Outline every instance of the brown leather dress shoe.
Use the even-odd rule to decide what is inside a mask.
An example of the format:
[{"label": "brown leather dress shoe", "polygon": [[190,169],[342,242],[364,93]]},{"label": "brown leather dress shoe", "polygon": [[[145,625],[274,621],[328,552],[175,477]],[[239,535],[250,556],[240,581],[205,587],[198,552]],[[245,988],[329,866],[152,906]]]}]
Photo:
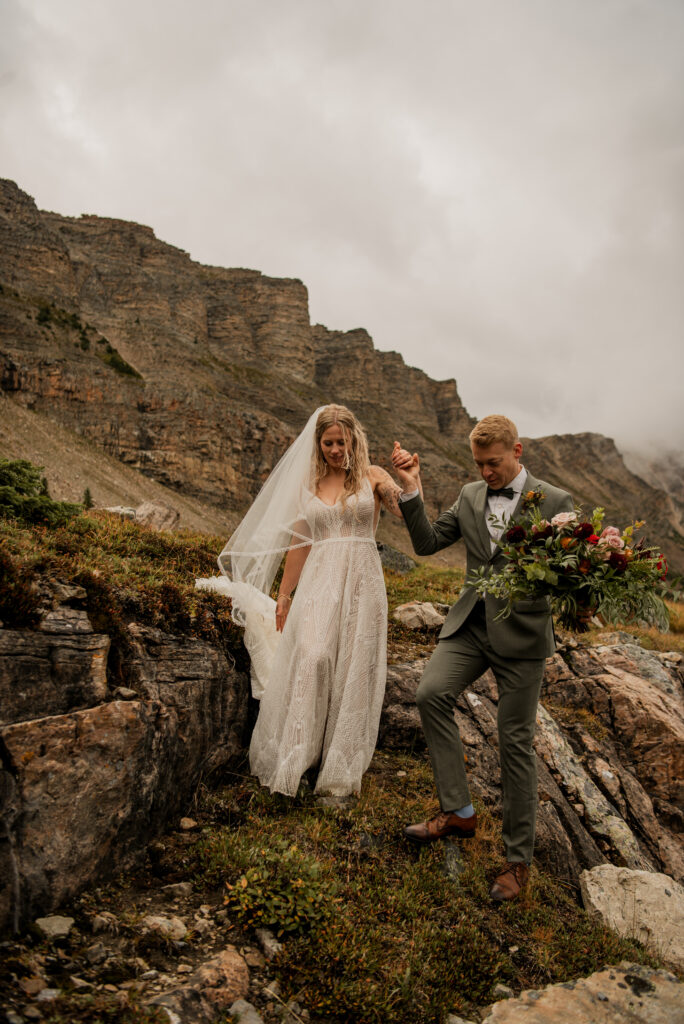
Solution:
[{"label": "brown leather dress shoe", "polygon": [[413,842],[424,844],[453,835],[463,838],[470,838],[475,835],[477,820],[477,814],[466,817],[461,817],[457,814],[440,811],[432,819],[413,825],[409,825],[404,828],[404,835]]},{"label": "brown leather dress shoe", "polygon": [[529,877],[529,866],[523,862],[512,863],[507,862],[505,867],[496,878],[490,889],[490,898],[496,902],[501,902],[515,899],[527,884]]}]

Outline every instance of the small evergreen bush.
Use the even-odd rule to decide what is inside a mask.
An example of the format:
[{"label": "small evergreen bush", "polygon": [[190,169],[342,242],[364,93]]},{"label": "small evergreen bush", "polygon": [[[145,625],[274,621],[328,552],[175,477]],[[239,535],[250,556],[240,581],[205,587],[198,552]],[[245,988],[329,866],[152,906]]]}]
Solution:
[{"label": "small evergreen bush", "polygon": [[47,481],[41,477],[41,468],[35,466],[27,460],[14,460],[0,459],[0,516],[18,520],[28,524],[42,524],[52,527],[62,526],[81,511],[81,505],[54,500],[49,496]]}]

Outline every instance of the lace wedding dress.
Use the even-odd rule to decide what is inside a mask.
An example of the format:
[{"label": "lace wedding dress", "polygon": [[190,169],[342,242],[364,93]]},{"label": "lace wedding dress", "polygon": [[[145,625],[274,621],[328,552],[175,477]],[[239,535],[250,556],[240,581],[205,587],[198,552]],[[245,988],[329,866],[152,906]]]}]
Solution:
[{"label": "lace wedding dress", "polygon": [[[311,494],[303,511],[304,526],[312,541],[282,635],[263,637],[264,649],[270,651],[268,677],[264,678],[259,714],[250,745],[250,769],[269,790],[295,796],[304,771],[320,764],[315,792],[343,796],[360,790],[362,776],[371,759],[376,742],[386,678],[387,601],[381,565],[374,538],[375,506],[371,483],[366,479],[359,494],[331,506]],[[262,628],[275,632],[274,616],[261,619]]]}]

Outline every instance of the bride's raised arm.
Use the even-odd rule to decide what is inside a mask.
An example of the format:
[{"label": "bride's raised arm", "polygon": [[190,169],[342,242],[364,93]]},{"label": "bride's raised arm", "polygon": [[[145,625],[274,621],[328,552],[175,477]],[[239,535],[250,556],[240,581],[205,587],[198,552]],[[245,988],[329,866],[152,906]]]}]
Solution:
[{"label": "bride's raised arm", "polygon": [[382,467],[372,464],[369,471],[369,477],[377,502],[383,505],[385,509],[398,518],[402,518],[399,506],[398,497],[402,493],[402,489]]}]

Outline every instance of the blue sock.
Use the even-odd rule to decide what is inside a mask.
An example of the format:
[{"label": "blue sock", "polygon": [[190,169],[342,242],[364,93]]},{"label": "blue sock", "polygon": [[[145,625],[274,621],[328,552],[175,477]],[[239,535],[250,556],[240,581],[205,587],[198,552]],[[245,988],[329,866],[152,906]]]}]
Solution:
[{"label": "blue sock", "polygon": [[472,816],[475,812],[472,803],[470,803],[462,808],[450,813],[454,813],[461,817],[466,818]]}]

